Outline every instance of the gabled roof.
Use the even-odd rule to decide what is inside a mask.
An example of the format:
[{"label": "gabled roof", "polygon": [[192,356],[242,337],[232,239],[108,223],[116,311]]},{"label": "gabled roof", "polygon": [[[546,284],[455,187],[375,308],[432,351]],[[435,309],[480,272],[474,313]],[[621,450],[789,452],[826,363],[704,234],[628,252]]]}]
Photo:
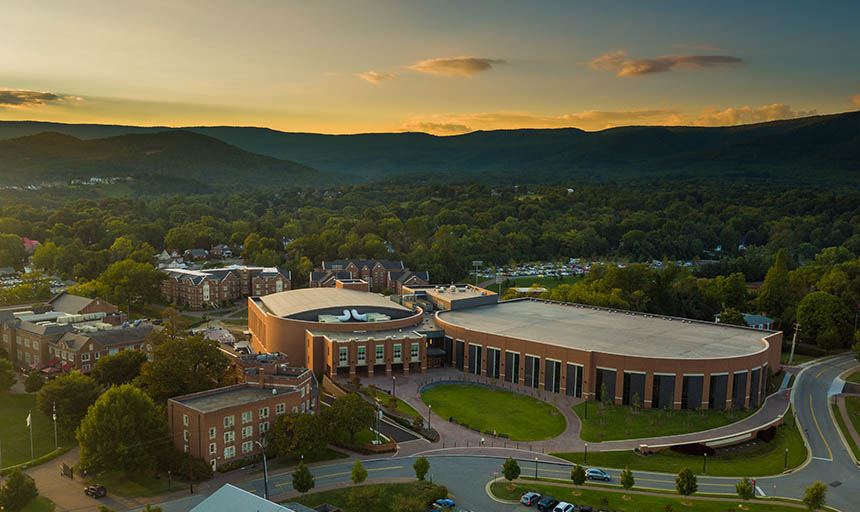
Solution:
[{"label": "gabled roof", "polygon": [[70,332],[63,335],[56,343],[64,343],[71,350],[77,351],[85,344],[91,340],[106,348],[125,345],[142,342],[146,337],[155,327],[149,324],[144,324],[134,327],[118,328],[94,332]]},{"label": "gabled roof", "polygon": [[315,512],[311,509],[294,503],[281,505],[265,499],[257,495],[234,486],[228,483],[221,487],[192,509],[191,512],[238,512],[242,511],[259,512]]},{"label": "gabled roof", "polygon": [[73,295],[72,295],[64,291],[58,294],[48,301],[54,310],[71,314],[77,314],[92,303],[94,299]]},{"label": "gabled roof", "polygon": [[352,272],[342,270],[338,271],[325,270],[323,271],[312,271],[310,274],[310,282],[317,282],[323,284],[335,279],[352,279],[353,277]]},{"label": "gabled roof", "polygon": [[426,271],[415,271],[406,270],[402,271],[388,271],[388,279],[402,283],[404,283],[414,276],[419,279],[426,283],[429,283],[429,273]]},{"label": "gabled roof", "polygon": [[382,265],[386,270],[401,270],[405,269],[402,261],[396,261],[384,259],[338,259],[340,260],[322,261],[322,270],[333,270],[336,266],[341,270],[352,264],[359,268],[373,268],[377,263]]},{"label": "gabled roof", "polygon": [[751,326],[756,325],[773,323],[775,320],[764,315],[758,314],[750,314],[744,313],[743,316],[747,324]]},{"label": "gabled roof", "polygon": [[34,323],[17,319],[13,325],[17,329],[43,336],[58,335],[68,332],[73,331],[73,327],[67,324],[60,324],[47,322],[41,323]]}]

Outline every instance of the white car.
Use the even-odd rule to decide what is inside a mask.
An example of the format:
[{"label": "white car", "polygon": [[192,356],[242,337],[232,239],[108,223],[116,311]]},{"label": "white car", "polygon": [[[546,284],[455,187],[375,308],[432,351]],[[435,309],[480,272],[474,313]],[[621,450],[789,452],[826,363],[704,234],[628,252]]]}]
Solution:
[{"label": "white car", "polygon": [[574,510],[574,505],[571,504],[566,502],[559,502],[553,510],[553,512],[573,512]]}]

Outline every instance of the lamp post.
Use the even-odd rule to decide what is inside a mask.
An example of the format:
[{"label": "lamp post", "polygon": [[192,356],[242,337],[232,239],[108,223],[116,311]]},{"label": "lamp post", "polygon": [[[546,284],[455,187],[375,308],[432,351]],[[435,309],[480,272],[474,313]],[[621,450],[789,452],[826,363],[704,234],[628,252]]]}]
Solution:
[{"label": "lamp post", "polygon": [[431,421],[432,409],[432,405],[429,405],[428,403],[428,430],[431,430]]},{"label": "lamp post", "polygon": [[168,490],[170,493],[172,487],[171,470],[168,469],[167,473],[168,479]]},{"label": "lamp post", "polygon": [[703,453],[703,468],[702,473],[705,474],[706,474],[706,468],[707,452]]},{"label": "lamp post", "polygon": [[396,398],[396,376],[393,375],[392,377],[392,381],[393,387],[392,395]]},{"label": "lamp post", "polygon": [[267,465],[267,461],[265,449],[265,439],[263,442],[259,441],[254,442],[261,448],[263,456],[264,468],[264,499],[268,499],[268,482]]},{"label": "lamp post", "polygon": [[784,472],[787,468],[788,450],[788,448],[785,448],[784,468]]},{"label": "lamp post", "polygon": [[588,443],[585,443],[584,460],[584,464],[587,464],[587,455]]},{"label": "lamp post", "polygon": [[535,480],[539,479],[538,478],[538,457],[535,457]]},{"label": "lamp post", "polygon": [[55,450],[58,450],[57,423],[56,425],[56,422],[57,417],[56,412],[56,406],[54,401],[52,404],[52,417],[54,425],[55,443]]},{"label": "lamp post", "polygon": [[[584,419],[587,420],[588,404],[588,394],[586,390],[585,392],[584,390],[585,406]],[[587,382],[587,381],[583,381],[583,384],[587,391]]]}]

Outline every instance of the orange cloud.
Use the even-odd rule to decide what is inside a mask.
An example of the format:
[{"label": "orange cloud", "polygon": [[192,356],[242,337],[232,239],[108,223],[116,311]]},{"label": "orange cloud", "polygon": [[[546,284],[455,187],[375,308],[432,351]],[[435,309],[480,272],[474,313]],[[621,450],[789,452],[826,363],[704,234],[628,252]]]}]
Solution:
[{"label": "orange cloud", "polygon": [[357,73],[353,74],[360,79],[368,82],[375,85],[378,85],[387,80],[391,80],[396,78],[394,74],[382,73],[374,71],[367,71],[369,72]]},{"label": "orange cloud", "polygon": [[755,123],[811,116],[817,114],[816,110],[806,111],[793,111],[789,105],[783,104],[774,104],[757,107],[746,106],[738,108],[728,108],[724,110],[710,109],[703,109],[694,124],[700,126],[726,126]]},{"label": "orange cloud", "polygon": [[443,76],[454,76],[471,77],[475,74],[481,72],[488,71],[498,64],[506,64],[505,60],[498,59],[482,58],[467,56],[461,56],[449,58],[438,58],[423,60],[406,68],[415,71]]},{"label": "orange cloud", "polygon": [[82,98],[78,97],[60,95],[52,92],[15,89],[0,89],[0,107],[4,107],[19,108],[59,103],[67,99],[71,99],[82,102]]},{"label": "orange cloud", "polygon": [[711,68],[718,68],[741,65],[745,61],[736,57],[721,55],[668,55],[651,58],[633,58],[628,56],[625,51],[621,50],[598,57],[589,62],[590,67],[596,71],[615,71],[618,77],[636,77],[651,74],[667,72],[675,69],[689,71],[700,71]]},{"label": "orange cloud", "polygon": [[858,94],[851,99],[851,102],[855,105],[860,106],[860,94]]}]

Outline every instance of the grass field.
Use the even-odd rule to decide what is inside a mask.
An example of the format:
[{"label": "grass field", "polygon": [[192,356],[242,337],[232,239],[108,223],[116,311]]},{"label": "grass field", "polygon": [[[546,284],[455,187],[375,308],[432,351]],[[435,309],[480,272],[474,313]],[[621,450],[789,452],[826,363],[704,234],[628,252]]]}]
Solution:
[{"label": "grass field", "polygon": [[[710,476],[763,476],[777,474],[783,472],[786,448],[788,448],[788,469],[801,465],[806,459],[807,451],[790,410],[786,415],[785,426],[778,428],[776,435],[772,441],[746,450],[720,453],[707,459],[706,473]],[[587,464],[593,466],[623,469],[625,467],[636,470],[676,473],[687,466],[697,474],[702,474],[703,457],[682,454],[668,450],[663,450],[653,455],[642,456],[630,451],[589,452]],[[584,464],[584,455],[581,451],[574,453],[558,453],[552,454],[575,463]]]},{"label": "grass field", "polygon": [[[409,497],[418,496],[441,486],[426,482],[415,481],[406,483],[373,484],[362,486],[376,489],[382,493],[384,497],[379,508],[375,508],[372,512],[387,512],[391,511],[390,505],[394,497],[400,495]],[[347,486],[333,490],[312,493],[290,500],[312,508],[324,504],[329,504],[340,508],[346,512],[352,512],[348,505],[348,496],[353,486]]]},{"label": "grass field", "polygon": [[[795,352],[792,362],[792,366],[794,366],[819,358],[814,356],[802,355]],[[781,355],[781,364],[788,364],[788,361],[790,353],[784,351]]]},{"label": "grass field", "polygon": [[512,441],[528,441],[548,439],[560,435],[566,429],[566,419],[555,407],[534,398],[501,390],[495,390],[479,386],[448,384],[433,387],[422,393],[422,400],[427,404],[432,406],[433,415],[445,421],[450,417],[469,426],[508,435]]},{"label": "grass field", "polygon": [[[855,457],[860,461],[860,450],[854,440],[846,426],[839,409],[836,405],[831,405],[832,411],[838,427],[841,431]],[[860,423],[860,417],[857,417],[857,421],[854,427],[856,431]],[[855,397],[848,397],[849,399]],[[849,415],[851,414],[849,410]]]},{"label": "grass field", "polygon": [[[327,447],[324,451],[314,456],[305,456],[303,460],[299,454],[288,457],[279,457],[276,459],[269,458],[267,462],[269,471],[296,466],[301,459],[307,464],[347,458],[351,457],[347,454]],[[262,474],[263,470],[262,465],[258,465],[258,469],[251,470],[248,474]]]},{"label": "grass field", "polygon": [[188,489],[187,483],[180,481],[174,477],[169,484],[167,474],[161,474],[160,478],[156,478],[156,471],[149,470],[128,473],[120,471],[112,471],[104,472],[88,477],[87,481],[93,485],[97,484],[105,486],[109,494],[115,494],[131,498],[156,496],[170,491]]},{"label": "grass field", "polygon": [[857,383],[860,384],[860,371],[857,371],[847,376],[846,381],[847,382]]},{"label": "grass field", "polygon": [[[582,279],[582,276],[566,276],[560,279],[551,277],[542,277],[533,276],[529,277],[521,277],[510,279],[510,281],[514,283],[512,287],[529,287],[533,284],[537,284],[537,286],[549,289],[555,288],[563,284],[572,284]],[[495,283],[485,288],[498,293],[500,285]],[[475,284],[473,280],[471,284]],[[508,286],[505,287],[507,290]]]},{"label": "grass field", "polygon": [[525,484],[516,483],[512,484],[502,481],[491,484],[491,491],[497,498],[509,500],[518,500],[523,493],[530,491],[537,492],[578,505],[588,505],[595,509],[608,509],[621,512],[662,512],[666,510],[686,510],[693,510],[697,512],[723,512],[727,510],[739,510],[739,504],[744,504],[744,510],[766,512],[775,511],[797,511],[797,508],[785,506],[769,501],[754,500],[744,502],[740,500],[726,501],[712,501],[697,499],[693,497],[674,497],[615,492],[582,487],[578,488],[543,483]]},{"label": "grass field", "polygon": [[631,407],[622,405],[610,405],[602,408],[598,403],[589,403],[588,420],[584,419],[585,402],[573,407],[583,425],[580,437],[586,441],[603,441],[664,436],[703,431],[733,423],[750,415],[755,411],[727,410],[708,410],[699,412],[691,410],[666,410],[643,408],[634,413]]},{"label": "grass field", "polygon": [[8,467],[27,462],[31,459],[29,430],[26,424],[27,413],[32,410],[33,434],[33,442],[35,457],[39,457],[53,451],[55,446],[54,441],[54,429],[52,419],[40,413],[36,406],[36,394],[0,394],[0,439],[2,443],[2,467]]},{"label": "grass field", "polygon": [[[413,409],[410,405],[399,398],[396,398],[396,409],[401,412],[412,415],[418,415],[418,412]],[[377,389],[376,391],[376,395],[382,402],[386,406],[388,406],[389,402],[390,395],[389,394]]]},{"label": "grass field", "polygon": [[20,512],[52,512],[56,507],[55,503],[51,500],[43,496],[37,496],[24,507]]}]

